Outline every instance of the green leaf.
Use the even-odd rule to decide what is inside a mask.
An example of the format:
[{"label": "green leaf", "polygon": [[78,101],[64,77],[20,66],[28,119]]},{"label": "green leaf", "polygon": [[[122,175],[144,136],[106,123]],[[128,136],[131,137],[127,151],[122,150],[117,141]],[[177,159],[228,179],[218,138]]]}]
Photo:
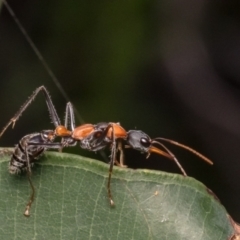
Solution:
[{"label": "green leaf", "polygon": [[0,201],[0,233],[1,239],[68,239],[114,239],[129,239],[144,240],[151,239],[186,240],[210,240],[227,239],[234,234],[234,230],[229,220],[225,209],[207,189],[204,185],[192,178],[158,171],[125,169],[114,167],[111,185],[115,207],[111,207],[108,200],[106,187],[108,175],[108,165],[95,160],[87,159],[76,155],[47,152],[33,168],[32,180],[36,189],[36,197],[31,209],[31,215],[28,219],[22,215],[30,195],[30,187],[25,173],[18,175],[10,175],[7,170],[10,155],[2,154],[0,162],[0,190],[1,194]]}]

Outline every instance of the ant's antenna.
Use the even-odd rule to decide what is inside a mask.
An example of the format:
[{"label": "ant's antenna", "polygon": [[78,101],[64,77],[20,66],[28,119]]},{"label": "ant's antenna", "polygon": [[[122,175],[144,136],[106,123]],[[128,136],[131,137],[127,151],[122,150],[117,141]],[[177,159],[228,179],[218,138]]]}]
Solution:
[{"label": "ant's antenna", "polygon": [[183,174],[184,176],[188,176],[187,175],[185,171],[175,156],[165,145],[160,142],[156,141],[154,141],[152,142],[161,146],[168,152],[170,156],[172,156],[173,159]]},{"label": "ant's antenna", "polygon": [[[70,100],[67,94],[61,85],[59,81],[47,63],[43,56],[38,49],[32,40],[19,20],[10,6],[6,0],[2,0],[3,3],[7,9],[9,13],[12,17],[17,25],[19,29],[28,43],[45,69],[46,71],[57,87],[67,102],[70,102]],[[76,114],[75,114],[81,123],[84,123],[84,121],[80,114],[78,110],[73,106],[74,110]]]},{"label": "ant's antenna", "polygon": [[188,146],[185,145],[177,142],[170,139],[162,138],[159,137],[154,139],[155,141],[156,139],[159,140],[167,142],[180,147],[187,150],[188,151],[194,154],[206,162],[211,165],[213,165],[213,162],[209,159],[200,153],[193,149]]}]

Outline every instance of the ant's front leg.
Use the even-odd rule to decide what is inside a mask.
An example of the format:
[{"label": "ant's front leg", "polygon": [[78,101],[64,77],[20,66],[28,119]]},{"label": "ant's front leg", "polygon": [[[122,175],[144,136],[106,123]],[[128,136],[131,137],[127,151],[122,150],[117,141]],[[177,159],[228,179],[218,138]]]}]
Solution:
[{"label": "ant's front leg", "polygon": [[119,162],[116,158],[115,160],[115,164],[120,167],[127,168],[128,166],[124,164],[125,157],[124,155],[123,144],[122,139],[118,139],[120,140],[117,140],[117,151],[119,151],[119,160],[120,160]]}]

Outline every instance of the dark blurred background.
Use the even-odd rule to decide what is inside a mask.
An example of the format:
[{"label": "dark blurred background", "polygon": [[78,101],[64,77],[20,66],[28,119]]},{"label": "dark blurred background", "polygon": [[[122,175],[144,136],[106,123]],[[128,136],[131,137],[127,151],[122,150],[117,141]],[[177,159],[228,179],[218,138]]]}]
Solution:
[{"label": "dark blurred background", "polygon": [[[153,137],[165,137],[184,143],[203,153],[214,161],[214,165],[210,166],[191,154],[174,146],[168,146],[176,155],[188,174],[202,182],[212,189],[235,220],[240,222],[240,153],[239,149],[240,143],[240,1],[176,0],[150,1],[146,0],[119,1],[23,0],[8,0],[9,3],[57,77],[73,104],[77,108],[85,122],[95,123],[103,121],[119,122],[127,129],[141,129]],[[46,85],[62,120],[64,116],[66,100],[41,64],[4,6],[2,4],[0,18],[0,91],[1,113],[0,126],[4,126],[34,90],[41,85]],[[53,128],[42,96],[41,94],[20,119],[13,130],[9,129],[1,139],[1,146],[14,146],[23,135],[37,131]],[[126,150],[127,164],[133,168],[148,168],[180,173],[174,163],[162,157],[152,155],[149,159],[137,152]],[[103,160],[101,155],[83,151],[77,147],[64,150]],[[77,124],[82,123],[77,119]]]}]

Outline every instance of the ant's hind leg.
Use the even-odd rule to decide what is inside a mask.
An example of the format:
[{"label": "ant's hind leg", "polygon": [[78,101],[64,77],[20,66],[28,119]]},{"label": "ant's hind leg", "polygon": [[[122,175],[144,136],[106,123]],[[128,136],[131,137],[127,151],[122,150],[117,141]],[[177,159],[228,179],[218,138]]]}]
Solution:
[{"label": "ant's hind leg", "polygon": [[29,106],[33,101],[35,98],[39,93],[39,92],[43,92],[48,109],[49,113],[50,113],[50,117],[55,127],[59,126],[61,123],[51,99],[50,95],[47,90],[44,86],[41,86],[37,88],[28,99],[16,113],[13,118],[10,119],[10,120],[4,127],[0,133],[0,138],[8,128],[11,124],[13,128],[14,127],[16,122],[22,114]]}]

